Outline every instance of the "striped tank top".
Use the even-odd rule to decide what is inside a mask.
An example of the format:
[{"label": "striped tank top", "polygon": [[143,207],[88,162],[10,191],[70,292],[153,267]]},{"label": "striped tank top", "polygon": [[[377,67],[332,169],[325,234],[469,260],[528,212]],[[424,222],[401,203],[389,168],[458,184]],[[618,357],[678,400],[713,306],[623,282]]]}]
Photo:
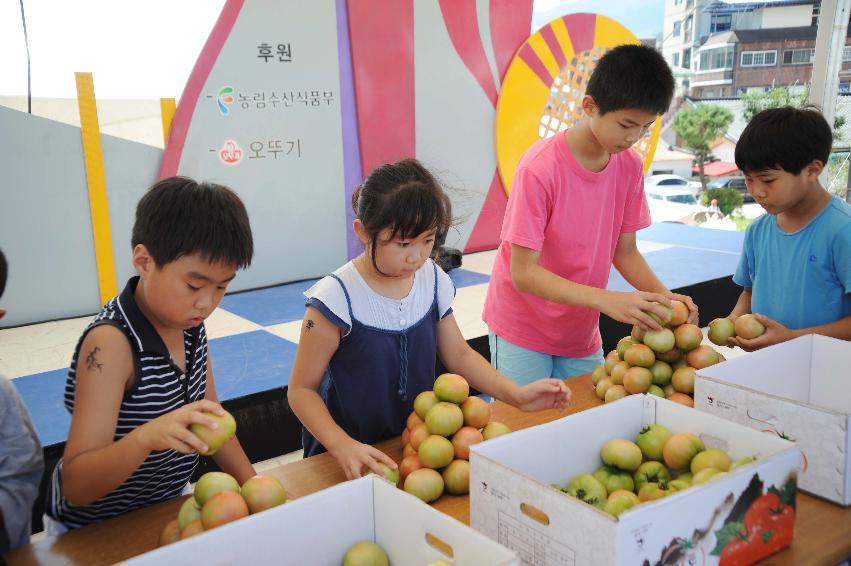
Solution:
[{"label": "striped tank top", "polygon": [[[134,298],[138,276],[130,279],[121,294],[107,303],[84,332],[77,345],[65,385],[64,404],[73,415],[75,402],[76,368],[80,347],[87,333],[96,326],[108,324],[122,330],[130,343],[136,369],[136,379],[131,389],[124,395],[113,440],[118,441],[137,427],[184,405],[204,398],[206,388],[207,342],[204,324],[184,332],[185,354],[187,371],[185,375],[172,361],[166,346],[154,328],[138,308]],[[76,506],[65,500],[62,494],[62,459],[56,465],[48,488],[46,511],[49,516],[70,528],[77,528],[144,507],[178,496],[187,484],[198,462],[198,454],[183,454],[173,450],[152,452],[141,466],[114,491],[87,506]]]}]

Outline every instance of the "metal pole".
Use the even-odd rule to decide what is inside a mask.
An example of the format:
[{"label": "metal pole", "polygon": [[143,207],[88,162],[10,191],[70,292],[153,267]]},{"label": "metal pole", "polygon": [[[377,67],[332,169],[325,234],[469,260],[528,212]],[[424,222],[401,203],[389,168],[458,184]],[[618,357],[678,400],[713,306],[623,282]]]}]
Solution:
[{"label": "metal pole", "polygon": [[[816,41],[813,68],[811,79],[809,102],[820,107],[825,118],[832,128],[834,122],[836,102],[838,94],[839,73],[842,67],[843,52],[851,7],[851,0],[822,0],[821,5]],[[823,186],[828,187],[827,163],[820,179]]]}]

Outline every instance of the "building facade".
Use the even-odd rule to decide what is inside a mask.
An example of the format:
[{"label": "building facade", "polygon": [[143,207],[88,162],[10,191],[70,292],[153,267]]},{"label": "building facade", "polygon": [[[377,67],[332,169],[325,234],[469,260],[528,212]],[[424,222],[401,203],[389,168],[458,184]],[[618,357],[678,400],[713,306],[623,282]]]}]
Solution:
[{"label": "building facade", "polygon": [[[729,0],[666,0],[662,53],[679,77],[677,94],[701,98],[738,96],[752,89],[764,90],[776,86],[790,85],[804,90],[811,76],[820,6],[820,0],[779,0],[756,2]],[[840,78],[840,92],[851,92],[851,42],[846,41]]]}]

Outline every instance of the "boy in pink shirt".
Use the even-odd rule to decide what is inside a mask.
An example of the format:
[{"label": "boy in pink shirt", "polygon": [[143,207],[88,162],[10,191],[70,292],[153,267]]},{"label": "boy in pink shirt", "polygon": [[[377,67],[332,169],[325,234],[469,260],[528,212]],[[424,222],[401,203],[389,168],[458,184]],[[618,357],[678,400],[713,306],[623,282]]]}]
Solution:
[{"label": "boy in pink shirt", "polygon": [[[660,305],[670,306],[670,299],[681,300],[690,308],[689,322],[697,321],[697,308],[689,297],[671,293],[652,271],[636,247],[636,232],[651,223],[643,188],[643,165],[637,153],[629,150],[670,105],[675,83],[667,63],[657,51],[640,45],[620,45],[601,58],[588,83],[582,105],[587,118],[570,129],[531,145],[519,162],[504,219],[500,243],[484,307],[483,320],[488,324],[492,364],[502,373],[521,384],[545,377],[569,378],[592,370],[603,361],[599,314],[646,329],[661,328],[648,313],[666,314]],[[612,264],[638,292],[619,292],[606,290]]]}]

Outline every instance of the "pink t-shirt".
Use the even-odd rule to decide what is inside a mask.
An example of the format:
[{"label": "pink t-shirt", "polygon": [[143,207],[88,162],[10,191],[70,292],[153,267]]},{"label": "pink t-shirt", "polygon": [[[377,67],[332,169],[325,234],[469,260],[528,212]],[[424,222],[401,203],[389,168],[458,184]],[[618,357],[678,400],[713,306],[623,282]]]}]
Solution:
[{"label": "pink t-shirt", "polygon": [[650,225],[650,215],[643,188],[643,168],[639,155],[631,150],[612,155],[606,167],[597,173],[584,169],[572,155],[562,133],[535,143],[522,157],[518,166],[502,226],[501,238],[484,307],[483,318],[492,332],[510,342],[531,350],[566,357],[586,357],[601,348],[598,311],[552,302],[531,294],[518,292],[512,284],[510,269],[511,243],[540,251],[539,265],[562,277],[584,285],[606,289],[618,238],[623,233],[635,232]]}]

